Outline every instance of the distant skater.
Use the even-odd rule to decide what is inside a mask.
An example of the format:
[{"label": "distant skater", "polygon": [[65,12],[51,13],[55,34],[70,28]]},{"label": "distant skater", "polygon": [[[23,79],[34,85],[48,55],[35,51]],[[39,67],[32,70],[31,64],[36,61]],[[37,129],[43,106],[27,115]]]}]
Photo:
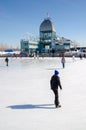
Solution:
[{"label": "distant skater", "polygon": [[75,59],[75,56],[74,55],[72,57],[74,63]]},{"label": "distant skater", "polygon": [[6,66],[8,66],[9,59],[8,58],[8,57],[5,58]]},{"label": "distant skater", "polygon": [[82,61],[82,55],[80,54],[79,56]]},{"label": "distant skater", "polygon": [[61,59],[62,67],[65,68],[65,59],[64,54]]},{"label": "distant skater", "polygon": [[62,89],[61,82],[60,84],[60,79],[58,75],[59,73],[56,69],[54,73],[54,74],[51,78],[50,82],[51,88],[54,93],[55,97],[54,103],[56,108],[59,107],[61,107],[59,100],[58,87],[59,85],[60,89]]}]

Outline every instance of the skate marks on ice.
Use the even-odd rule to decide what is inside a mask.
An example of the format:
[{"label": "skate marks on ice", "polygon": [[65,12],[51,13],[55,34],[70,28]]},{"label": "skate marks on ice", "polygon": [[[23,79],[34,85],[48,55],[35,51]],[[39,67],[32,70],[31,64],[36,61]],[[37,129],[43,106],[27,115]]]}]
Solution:
[{"label": "skate marks on ice", "polygon": [[59,70],[64,68],[60,67],[56,67],[58,68],[46,68],[46,70],[55,70],[59,69]]},{"label": "skate marks on ice", "polygon": [[7,108],[16,109],[55,109],[55,108],[54,104],[25,104],[21,105],[17,105],[7,106]]}]

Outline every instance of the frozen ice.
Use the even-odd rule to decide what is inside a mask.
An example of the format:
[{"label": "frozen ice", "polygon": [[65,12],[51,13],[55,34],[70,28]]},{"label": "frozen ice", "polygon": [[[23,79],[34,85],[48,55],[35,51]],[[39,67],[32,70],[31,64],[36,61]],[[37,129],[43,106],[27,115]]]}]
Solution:
[{"label": "frozen ice", "polygon": [[[60,57],[57,57],[53,58],[40,58],[36,59],[32,58],[9,58],[9,66],[6,66],[5,59],[6,58],[0,58],[0,130],[86,130],[86,59],[83,58],[81,61],[79,58],[75,58],[74,62],[72,58],[66,58],[66,64],[64,70],[62,67],[61,63],[61,59]],[[60,108],[55,108],[54,103],[54,97],[53,93],[50,88],[50,79],[53,74],[55,69],[59,70],[59,74],[62,86],[62,90],[59,89],[59,99],[62,107]]]}]

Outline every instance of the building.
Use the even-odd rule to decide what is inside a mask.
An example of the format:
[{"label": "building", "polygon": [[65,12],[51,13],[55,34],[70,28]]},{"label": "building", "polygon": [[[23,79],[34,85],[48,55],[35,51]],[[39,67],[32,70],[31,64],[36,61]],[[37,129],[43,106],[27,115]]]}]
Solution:
[{"label": "building", "polygon": [[40,38],[39,45],[39,51],[41,52],[45,51],[46,53],[46,51],[51,49],[52,47],[53,49],[54,44],[55,39],[56,41],[56,29],[54,25],[51,21],[50,18],[45,18],[47,19],[43,19],[45,20],[41,23],[39,31],[40,35],[39,33],[39,40]]},{"label": "building", "polygon": [[55,46],[56,50],[70,50],[70,49],[73,45],[72,46],[72,41],[69,39],[62,37],[60,37],[60,38],[57,42]]},{"label": "building", "polygon": [[44,20],[41,24],[39,30],[39,40],[40,38],[38,49],[39,47],[39,52],[42,52],[40,53],[45,52],[46,53],[47,52],[51,52],[49,51],[54,52],[59,52],[57,53],[65,51],[70,50],[70,49],[72,45],[72,44],[71,40],[68,39],[63,37],[59,37],[56,32],[56,27],[55,26],[49,17],[45,19]]},{"label": "building", "polygon": [[20,43],[21,45],[21,53],[23,56],[27,55],[31,55],[36,52],[36,51],[38,47],[38,40],[36,38],[32,37],[27,37],[29,38],[21,39]]},{"label": "building", "polygon": [[40,24],[39,31],[39,39],[35,39],[35,38],[30,36],[29,39],[25,38],[20,41],[21,45],[21,53],[25,54],[29,54],[29,55],[34,53],[34,52],[42,54],[40,53],[49,53],[50,55],[50,52],[58,52],[56,53],[67,51],[65,50],[70,50],[72,44],[70,43],[72,43],[71,40],[67,39],[63,37],[60,37],[57,35],[55,26],[49,17],[47,17],[47,18],[43,20],[44,21]]}]

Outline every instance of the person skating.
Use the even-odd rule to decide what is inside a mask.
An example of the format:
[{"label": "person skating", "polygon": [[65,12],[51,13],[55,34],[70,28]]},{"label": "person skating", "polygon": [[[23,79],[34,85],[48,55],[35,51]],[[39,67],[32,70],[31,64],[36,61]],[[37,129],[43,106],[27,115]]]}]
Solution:
[{"label": "person skating", "polygon": [[65,68],[65,59],[64,54],[61,59],[62,67]]},{"label": "person skating", "polygon": [[5,58],[6,66],[8,66],[8,61],[9,61],[8,57]]},{"label": "person skating", "polygon": [[58,75],[59,73],[56,69],[54,72],[54,75],[52,76],[50,81],[51,89],[54,93],[55,97],[54,103],[56,108],[59,107],[61,107],[59,100],[58,90],[58,86],[59,86],[61,90],[62,88],[59,76]]}]

